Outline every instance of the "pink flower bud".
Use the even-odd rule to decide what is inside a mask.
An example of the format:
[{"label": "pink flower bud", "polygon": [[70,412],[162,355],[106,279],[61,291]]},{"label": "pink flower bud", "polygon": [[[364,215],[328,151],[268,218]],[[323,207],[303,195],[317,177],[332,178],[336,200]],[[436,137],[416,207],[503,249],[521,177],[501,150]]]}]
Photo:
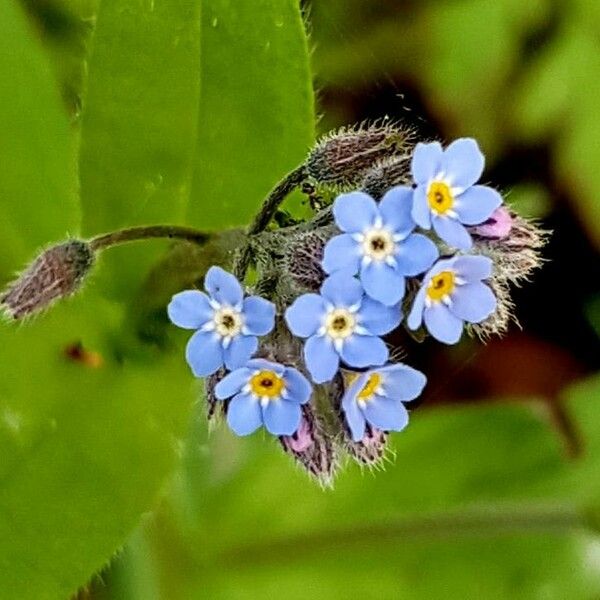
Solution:
[{"label": "pink flower bud", "polygon": [[509,211],[506,207],[500,205],[492,214],[488,220],[481,224],[470,228],[470,231],[474,234],[485,238],[502,239],[508,236],[512,228],[513,221]]}]

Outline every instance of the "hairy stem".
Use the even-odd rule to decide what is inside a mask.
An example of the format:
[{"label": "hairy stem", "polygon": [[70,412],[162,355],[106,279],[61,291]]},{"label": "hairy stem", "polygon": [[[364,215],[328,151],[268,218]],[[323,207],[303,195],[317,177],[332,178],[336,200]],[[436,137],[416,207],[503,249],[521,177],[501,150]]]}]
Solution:
[{"label": "hairy stem", "polygon": [[205,243],[208,239],[210,235],[192,228],[179,226],[163,225],[154,225],[152,226],[145,226],[133,227],[112,232],[100,235],[90,240],[89,244],[92,250],[97,251],[121,244],[148,239],[158,238],[175,239],[179,239],[197,243]]},{"label": "hairy stem", "polygon": [[[264,231],[269,224],[284,199],[305,180],[307,176],[306,167],[302,164],[287,175],[281,180],[269,194],[265,200],[259,212],[255,217],[246,232],[249,237]],[[233,270],[234,275],[242,282],[250,264],[251,256],[251,250],[249,244],[245,244],[237,253],[234,261]]]}]

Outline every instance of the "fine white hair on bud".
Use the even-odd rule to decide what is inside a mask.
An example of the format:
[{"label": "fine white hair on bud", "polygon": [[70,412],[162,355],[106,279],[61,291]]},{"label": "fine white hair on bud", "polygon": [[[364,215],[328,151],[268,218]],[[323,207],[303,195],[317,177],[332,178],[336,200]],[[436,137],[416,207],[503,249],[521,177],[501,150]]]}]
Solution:
[{"label": "fine white hair on bud", "polygon": [[385,158],[376,164],[366,172],[361,183],[361,190],[368,194],[375,199],[379,199],[390,189],[398,185],[405,185],[410,184],[410,153]]},{"label": "fine white hair on bud", "polygon": [[37,313],[47,308],[55,301],[70,296],[78,290],[94,263],[95,255],[89,244],[84,241],[73,239],[51,247],[42,252],[7,289],[0,299],[0,304],[7,315],[15,321]]},{"label": "fine white hair on bud", "polygon": [[310,153],[306,162],[307,174],[319,183],[343,189],[352,188],[360,183],[366,171],[379,162],[392,156],[407,156],[412,146],[412,131],[390,122],[384,122],[355,128],[343,128],[324,136]]}]

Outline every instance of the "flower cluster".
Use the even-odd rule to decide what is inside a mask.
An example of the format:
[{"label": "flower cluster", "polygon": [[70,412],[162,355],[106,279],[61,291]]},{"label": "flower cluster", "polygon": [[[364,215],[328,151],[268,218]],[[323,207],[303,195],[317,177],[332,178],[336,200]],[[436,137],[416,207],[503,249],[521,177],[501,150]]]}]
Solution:
[{"label": "flower cluster", "polygon": [[[245,296],[241,284],[234,276],[215,266],[205,276],[206,293],[195,290],[175,294],[167,311],[172,322],[181,327],[196,330],[187,344],[186,359],[197,377],[216,376],[213,399],[224,403],[228,424],[237,435],[249,435],[261,426],[281,440],[285,450],[302,457],[323,433],[315,413],[321,388],[330,390],[329,407],[340,420],[347,444],[353,453],[360,444],[366,449],[388,431],[401,431],[409,422],[405,404],[418,397],[426,384],[425,375],[407,365],[391,360],[388,345],[383,338],[404,323],[410,332],[423,327],[435,339],[446,344],[457,344],[465,329],[488,320],[496,311],[498,302],[491,284],[496,263],[488,256],[474,250],[473,236],[506,237],[514,221],[496,190],[477,183],[483,172],[484,158],[474,139],[455,140],[445,150],[438,142],[417,144],[411,157],[410,170],[413,183],[390,186],[378,201],[362,190],[339,194],[328,211],[335,229],[330,224],[317,268],[324,274],[319,283],[283,304],[275,292],[266,294],[279,305],[259,296]],[[260,346],[257,338],[269,336]]]}]

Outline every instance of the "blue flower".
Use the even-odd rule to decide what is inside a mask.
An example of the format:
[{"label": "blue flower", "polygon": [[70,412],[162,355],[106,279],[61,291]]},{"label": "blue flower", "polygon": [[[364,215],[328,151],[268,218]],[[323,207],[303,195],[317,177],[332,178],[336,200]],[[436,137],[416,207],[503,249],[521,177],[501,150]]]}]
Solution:
[{"label": "blue flower", "polygon": [[502,202],[502,198],[498,192],[488,186],[474,185],[480,179],[484,166],[484,157],[479,148],[476,141],[470,138],[462,138],[453,142],[444,151],[438,142],[417,144],[412,159],[412,174],[417,186],[414,192],[412,216],[418,225],[425,229],[430,229],[432,225],[439,237],[450,246],[462,249],[469,249],[472,245],[472,239],[464,225],[477,225],[485,222]]},{"label": "blue flower", "polygon": [[401,314],[399,305],[388,307],[366,296],[359,281],[343,270],[330,276],[324,281],[319,294],[306,294],[301,296],[286,310],[285,318],[289,328],[294,335],[307,339],[304,348],[304,357],[306,366],[316,384],[332,380],[339,367],[340,357],[349,366],[361,368],[382,364],[387,361],[389,353],[385,344],[379,336],[389,332],[399,325]]},{"label": "blue flower", "polygon": [[361,441],[365,434],[366,423],[383,431],[401,431],[408,423],[408,413],[403,403],[413,400],[420,395],[426,383],[426,378],[424,374],[404,364],[392,364],[380,368],[372,369],[359,375],[354,374],[354,379],[347,388],[342,400],[342,408],[354,442]]},{"label": "blue flower", "polygon": [[244,365],[256,351],[258,346],[257,336],[266,335],[274,328],[275,308],[274,304],[258,296],[251,296],[244,299],[242,287],[234,276],[220,268],[213,266],[208,271],[205,278],[205,288],[209,295],[196,290],[188,290],[174,295],[168,307],[169,318],[176,325],[183,328],[197,330],[189,340],[186,350],[186,359],[196,377],[203,377],[213,374],[224,365],[231,370]]},{"label": "blue flower", "polygon": [[372,298],[388,306],[396,304],[403,298],[405,291],[405,277],[418,275],[426,271],[439,256],[437,248],[433,242],[421,234],[411,234],[416,226],[411,214],[413,189],[403,186],[398,186],[388,191],[378,205],[368,194],[356,192],[340,195],[332,206],[336,224],[344,233],[330,239],[324,249],[323,268],[329,274],[346,269],[352,274],[360,273],[360,279],[366,293]]},{"label": "blue flower", "polygon": [[463,328],[463,322],[480,323],[496,310],[497,301],[492,291],[482,280],[490,278],[492,271],[492,260],[483,256],[465,255],[438,261],[425,276],[408,317],[407,323],[410,329],[418,329],[423,319],[426,327],[434,338],[448,344],[454,344],[460,339]]},{"label": "blue flower", "polygon": [[227,420],[230,427],[237,435],[243,436],[251,434],[262,425],[272,434],[277,436],[292,435],[297,431],[301,421],[301,405],[308,402],[312,393],[312,387],[306,378],[296,369],[262,359],[252,359],[244,366],[233,371],[224,377],[215,387],[215,395],[220,401],[233,396],[227,407]]}]

